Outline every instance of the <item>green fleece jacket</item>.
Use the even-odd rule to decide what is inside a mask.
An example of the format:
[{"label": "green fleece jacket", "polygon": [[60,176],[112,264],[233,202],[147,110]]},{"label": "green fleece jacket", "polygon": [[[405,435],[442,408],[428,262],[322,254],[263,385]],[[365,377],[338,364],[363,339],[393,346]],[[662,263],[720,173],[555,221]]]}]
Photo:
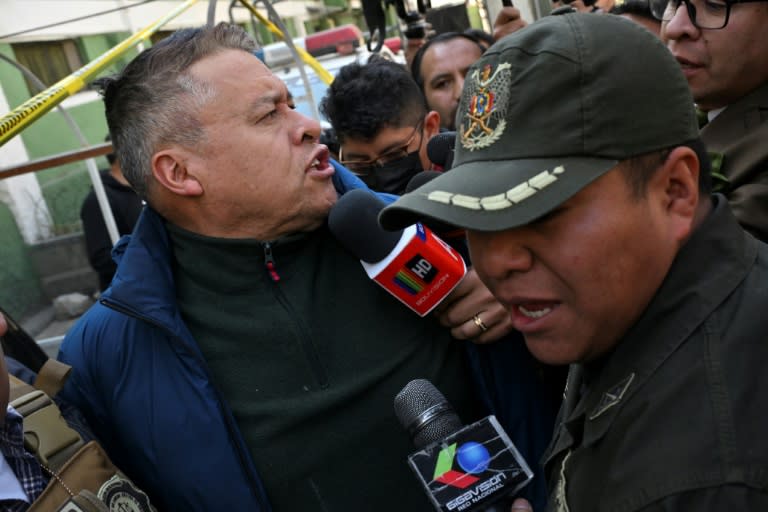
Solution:
[{"label": "green fleece jacket", "polygon": [[[175,275],[182,314],[205,357],[217,388],[231,407],[276,511],[427,510],[431,507],[406,464],[407,455],[415,450],[393,413],[393,397],[411,379],[426,378],[444,393],[466,423],[478,418],[472,403],[460,345],[432,318],[420,318],[368,279],[359,262],[339,245],[325,227],[314,232],[271,243],[207,238],[169,226],[176,260]],[[268,271],[265,262],[272,261],[273,271]]]}]

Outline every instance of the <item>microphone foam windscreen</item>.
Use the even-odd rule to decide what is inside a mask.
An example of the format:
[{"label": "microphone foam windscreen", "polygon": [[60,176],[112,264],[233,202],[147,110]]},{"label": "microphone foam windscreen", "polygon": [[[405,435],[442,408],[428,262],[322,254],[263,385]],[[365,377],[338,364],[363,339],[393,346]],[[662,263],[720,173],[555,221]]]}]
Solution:
[{"label": "microphone foam windscreen", "polygon": [[424,379],[417,379],[408,383],[396,396],[394,402],[395,413],[400,423],[412,436],[413,444],[418,448],[422,448],[432,443],[440,440],[461,429],[463,425],[460,419],[440,391],[436,389],[432,383]]},{"label": "microphone foam windscreen", "polygon": [[429,170],[427,171],[423,171],[416,174],[410,179],[405,189],[405,193],[409,193],[441,175],[443,172]]},{"label": "microphone foam windscreen", "polygon": [[456,131],[440,133],[429,140],[427,144],[427,155],[430,161],[442,167],[446,170],[450,169],[452,165],[456,140]]},{"label": "microphone foam windscreen", "polygon": [[394,232],[386,231],[380,227],[377,218],[385,203],[378,198],[370,191],[362,189],[356,189],[343,194],[331,209],[328,218],[329,229],[338,241],[349,251],[359,259],[369,263],[375,263],[385,258],[395,247],[403,234],[402,230]]}]

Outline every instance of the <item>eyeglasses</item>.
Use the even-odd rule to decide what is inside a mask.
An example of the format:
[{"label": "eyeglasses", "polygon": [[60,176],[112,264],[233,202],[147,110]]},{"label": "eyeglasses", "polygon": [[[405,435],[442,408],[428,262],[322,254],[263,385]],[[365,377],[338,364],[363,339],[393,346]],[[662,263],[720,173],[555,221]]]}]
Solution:
[{"label": "eyeglasses", "polygon": [[730,16],[731,8],[734,4],[766,1],[768,0],[650,0],[650,11],[657,20],[668,21],[672,20],[682,2],[684,2],[690,19],[694,26],[700,29],[723,29],[727,24]]},{"label": "eyeglasses", "polygon": [[[354,173],[360,176],[364,176],[373,172],[378,168],[390,163],[406,157],[409,153],[408,149],[417,135],[420,131],[423,125],[424,120],[422,119],[417,124],[411,134],[403,144],[375,158],[367,160],[343,160],[343,146],[339,150],[339,162]],[[418,145],[421,146],[421,140]]]}]

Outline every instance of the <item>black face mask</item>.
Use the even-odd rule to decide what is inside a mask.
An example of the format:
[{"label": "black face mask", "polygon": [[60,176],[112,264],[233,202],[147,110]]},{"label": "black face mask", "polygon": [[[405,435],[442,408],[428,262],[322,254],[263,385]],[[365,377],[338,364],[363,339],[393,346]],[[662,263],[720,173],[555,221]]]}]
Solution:
[{"label": "black face mask", "polygon": [[372,169],[365,176],[360,176],[361,180],[373,190],[380,192],[390,193],[400,195],[404,193],[408,183],[413,176],[423,170],[418,149],[402,158]]}]

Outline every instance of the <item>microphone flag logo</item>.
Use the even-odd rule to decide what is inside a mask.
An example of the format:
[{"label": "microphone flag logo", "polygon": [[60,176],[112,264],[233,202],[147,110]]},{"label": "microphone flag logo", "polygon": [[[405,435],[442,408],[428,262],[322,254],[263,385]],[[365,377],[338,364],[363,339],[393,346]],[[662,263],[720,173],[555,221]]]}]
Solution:
[{"label": "microphone flag logo", "polygon": [[394,283],[408,293],[412,295],[416,295],[424,289],[425,284],[430,284],[440,270],[431,263],[422,255],[417,253],[414,257],[407,261],[403,267],[395,275],[393,279]]},{"label": "microphone flag logo", "polygon": [[442,512],[475,512],[487,509],[489,504],[505,496],[512,495],[532,479],[532,472],[494,416],[488,416],[424,447],[408,457],[408,463],[423,486],[436,510]]},{"label": "microphone flag logo", "polygon": [[[488,450],[482,444],[472,441],[463,444],[457,449],[457,443],[453,443],[440,451],[435,468],[434,477],[435,481],[455,487],[463,489],[480,480],[472,474],[480,474],[488,468],[490,457]],[[454,469],[454,461],[458,462],[459,466],[464,472]]]}]

